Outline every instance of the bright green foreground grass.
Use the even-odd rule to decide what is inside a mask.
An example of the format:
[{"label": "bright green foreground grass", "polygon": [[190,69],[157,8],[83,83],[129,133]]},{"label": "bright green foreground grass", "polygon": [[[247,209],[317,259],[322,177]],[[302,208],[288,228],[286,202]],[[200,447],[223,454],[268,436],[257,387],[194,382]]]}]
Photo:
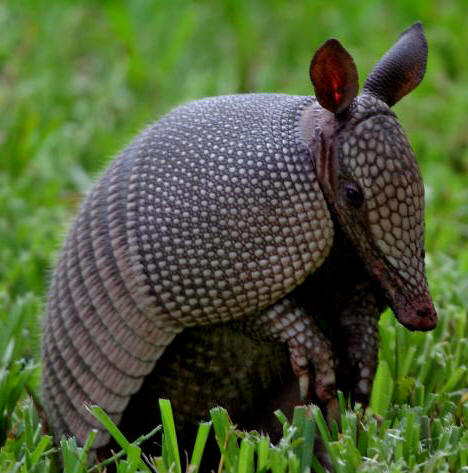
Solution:
[{"label": "bright green foreground grass", "polygon": [[[0,472],[47,472],[59,470],[50,437],[42,433],[35,400],[40,383],[39,328],[49,272],[66,227],[82,194],[113,153],[119,150],[138,130],[180,102],[201,96],[251,91],[312,94],[307,75],[309,59],[319,44],[332,35],[338,37],[355,57],[362,79],[402,30],[417,19],[424,21],[430,48],[428,71],[422,86],[395,107],[419,158],[426,185],[426,235],[428,280],[441,317],[437,330],[428,334],[406,332],[387,312],[381,323],[382,351],[370,409],[364,413],[343,410],[342,431],[335,426],[328,430],[318,410],[297,410],[293,427],[282,418],[285,436],[278,446],[271,446],[266,438],[234,431],[222,409],[212,411],[213,427],[204,424],[194,452],[187,457],[198,465],[207,428],[215,429],[223,453],[222,468],[230,472],[266,471],[301,472],[311,467],[323,471],[310,451],[315,431],[321,434],[336,472],[453,472],[468,471],[468,323],[465,316],[468,303],[468,128],[466,123],[468,70],[466,11],[463,1],[431,2],[419,0],[387,2],[343,0],[339,8],[279,0],[251,2],[237,1],[162,2],[136,1],[126,7],[123,2],[10,1],[0,3]],[[160,472],[185,469],[185,453],[178,452],[170,412],[164,403],[163,459],[154,460]],[[120,438],[114,426],[108,426],[123,447],[117,471],[128,472],[147,469],[140,459],[140,449]],[[70,439],[61,443],[65,472],[86,472],[86,453]],[[161,442],[161,431],[153,432],[155,441]]]}]

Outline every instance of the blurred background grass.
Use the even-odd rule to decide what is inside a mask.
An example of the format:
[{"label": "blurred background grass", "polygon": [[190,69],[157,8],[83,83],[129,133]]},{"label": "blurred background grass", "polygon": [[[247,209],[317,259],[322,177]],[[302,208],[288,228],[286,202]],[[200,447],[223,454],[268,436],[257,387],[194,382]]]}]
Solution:
[{"label": "blurred background grass", "polygon": [[124,146],[136,132],[177,104],[202,96],[256,91],[313,94],[308,77],[308,65],[314,51],[327,37],[336,36],[352,53],[358,66],[361,83],[374,64],[406,27],[418,19],[423,22],[429,42],[430,52],[427,74],[420,88],[395,107],[421,163],[427,189],[427,245],[430,252],[436,249],[457,257],[462,268],[468,269],[467,243],[468,235],[468,101],[467,8],[464,0],[372,2],[359,4],[352,0],[344,0],[335,5],[331,2],[290,2],[279,0],[248,1],[236,0],[191,2],[180,0],[154,2],[146,0],[69,2],[61,0],[17,2],[13,0],[0,3],[0,242],[2,249],[0,280],[3,288],[12,295],[28,291],[43,294],[51,254],[61,240],[63,224],[74,209],[80,196],[111,156]]},{"label": "blurred background grass", "polygon": [[316,48],[328,37],[337,37],[354,56],[362,80],[404,29],[417,20],[423,21],[429,43],[429,62],[426,76],[420,87],[395,107],[417,155],[426,184],[426,233],[429,282],[437,295],[438,306],[443,309],[447,283],[458,296],[449,300],[465,308],[468,304],[468,53],[467,3],[463,0],[426,1],[419,0],[322,2],[269,0],[148,1],[27,1],[6,0],[0,3],[0,320],[5,328],[15,320],[25,320],[21,327],[22,343],[16,344],[14,357],[38,358],[38,322],[50,270],[65,229],[81,197],[104,166],[138,131],[179,103],[204,96],[248,92],[314,93],[308,77],[308,64]]}]

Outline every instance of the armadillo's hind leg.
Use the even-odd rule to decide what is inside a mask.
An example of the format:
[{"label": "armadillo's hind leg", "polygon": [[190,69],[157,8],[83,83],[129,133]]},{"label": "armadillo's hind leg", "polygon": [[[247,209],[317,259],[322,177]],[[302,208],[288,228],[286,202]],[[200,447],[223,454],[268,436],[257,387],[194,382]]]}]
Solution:
[{"label": "armadillo's hind leg", "polygon": [[[292,368],[299,380],[300,401],[310,400],[310,389],[314,387],[316,397],[323,402],[327,402],[336,395],[334,354],[332,350],[332,346],[313,319],[307,314],[306,310],[293,299],[286,297],[260,314],[248,317],[236,324],[243,332],[252,337],[264,340],[271,340],[286,343],[289,349]],[[315,379],[309,379],[312,371]]]},{"label": "armadillo's hind leg", "polygon": [[378,323],[380,315],[385,306],[378,298],[369,286],[362,284],[353,294],[340,315],[341,343],[342,350],[339,354],[340,362],[340,369],[338,375],[338,384],[341,389],[350,394],[353,400],[361,403],[365,406],[368,406],[374,376],[376,371],[379,345]]}]

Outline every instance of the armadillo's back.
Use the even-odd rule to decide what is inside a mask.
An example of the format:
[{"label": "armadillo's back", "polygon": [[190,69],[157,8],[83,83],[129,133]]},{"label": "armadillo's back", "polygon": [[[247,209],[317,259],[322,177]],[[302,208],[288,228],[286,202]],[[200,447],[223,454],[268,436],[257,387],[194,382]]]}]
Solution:
[{"label": "armadillo's back", "polygon": [[109,438],[97,421],[86,411],[85,404],[99,404],[118,423],[131,395],[139,389],[144,376],[151,371],[156,361],[177,332],[163,317],[156,317],[154,309],[131,264],[126,223],[129,170],[133,155],[138,151],[130,146],[125,157],[116,160],[85,200],[78,217],[71,228],[55,269],[49,293],[46,316],[43,328],[43,394],[46,411],[57,439],[63,434],[74,434],[82,444],[92,427],[99,431],[95,446],[104,445]]},{"label": "armadillo's back", "polygon": [[[70,231],[53,276],[44,326],[43,349],[45,406],[56,435],[72,433],[83,443],[90,429],[100,427],[84,407],[84,403],[99,404],[118,422],[129,400],[176,334],[185,327],[225,321],[261,310],[285,295],[321,264],[331,246],[332,224],[316,178],[312,159],[298,136],[298,122],[301,110],[312,102],[311,98],[280,95],[245,95],[206,99],[178,108],[141,134],[113,163],[86,199],[79,215]],[[95,446],[105,445],[109,437],[101,430]]]}]

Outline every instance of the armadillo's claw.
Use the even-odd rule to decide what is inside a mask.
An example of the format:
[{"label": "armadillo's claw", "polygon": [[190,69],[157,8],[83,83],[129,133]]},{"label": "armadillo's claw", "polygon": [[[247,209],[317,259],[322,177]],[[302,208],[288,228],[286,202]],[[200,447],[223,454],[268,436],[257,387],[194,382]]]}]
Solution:
[{"label": "armadillo's claw", "polygon": [[332,371],[333,367],[329,367],[328,369],[316,373],[315,386],[315,391],[317,396],[320,401],[324,402],[328,402],[336,396],[336,384],[335,373]]},{"label": "armadillo's claw", "polygon": [[299,376],[299,382],[300,400],[303,401],[307,398],[307,396],[309,388],[309,384],[310,378],[308,373],[305,373]]},{"label": "armadillo's claw", "polygon": [[322,335],[317,326],[310,327],[310,338],[309,343],[299,342],[294,337],[289,341],[290,357],[292,368],[299,381],[299,386],[300,400],[303,401],[309,397],[310,375],[312,366],[315,377],[314,384],[315,395],[322,402],[326,402],[336,395],[335,374],[334,358],[330,342]]}]

